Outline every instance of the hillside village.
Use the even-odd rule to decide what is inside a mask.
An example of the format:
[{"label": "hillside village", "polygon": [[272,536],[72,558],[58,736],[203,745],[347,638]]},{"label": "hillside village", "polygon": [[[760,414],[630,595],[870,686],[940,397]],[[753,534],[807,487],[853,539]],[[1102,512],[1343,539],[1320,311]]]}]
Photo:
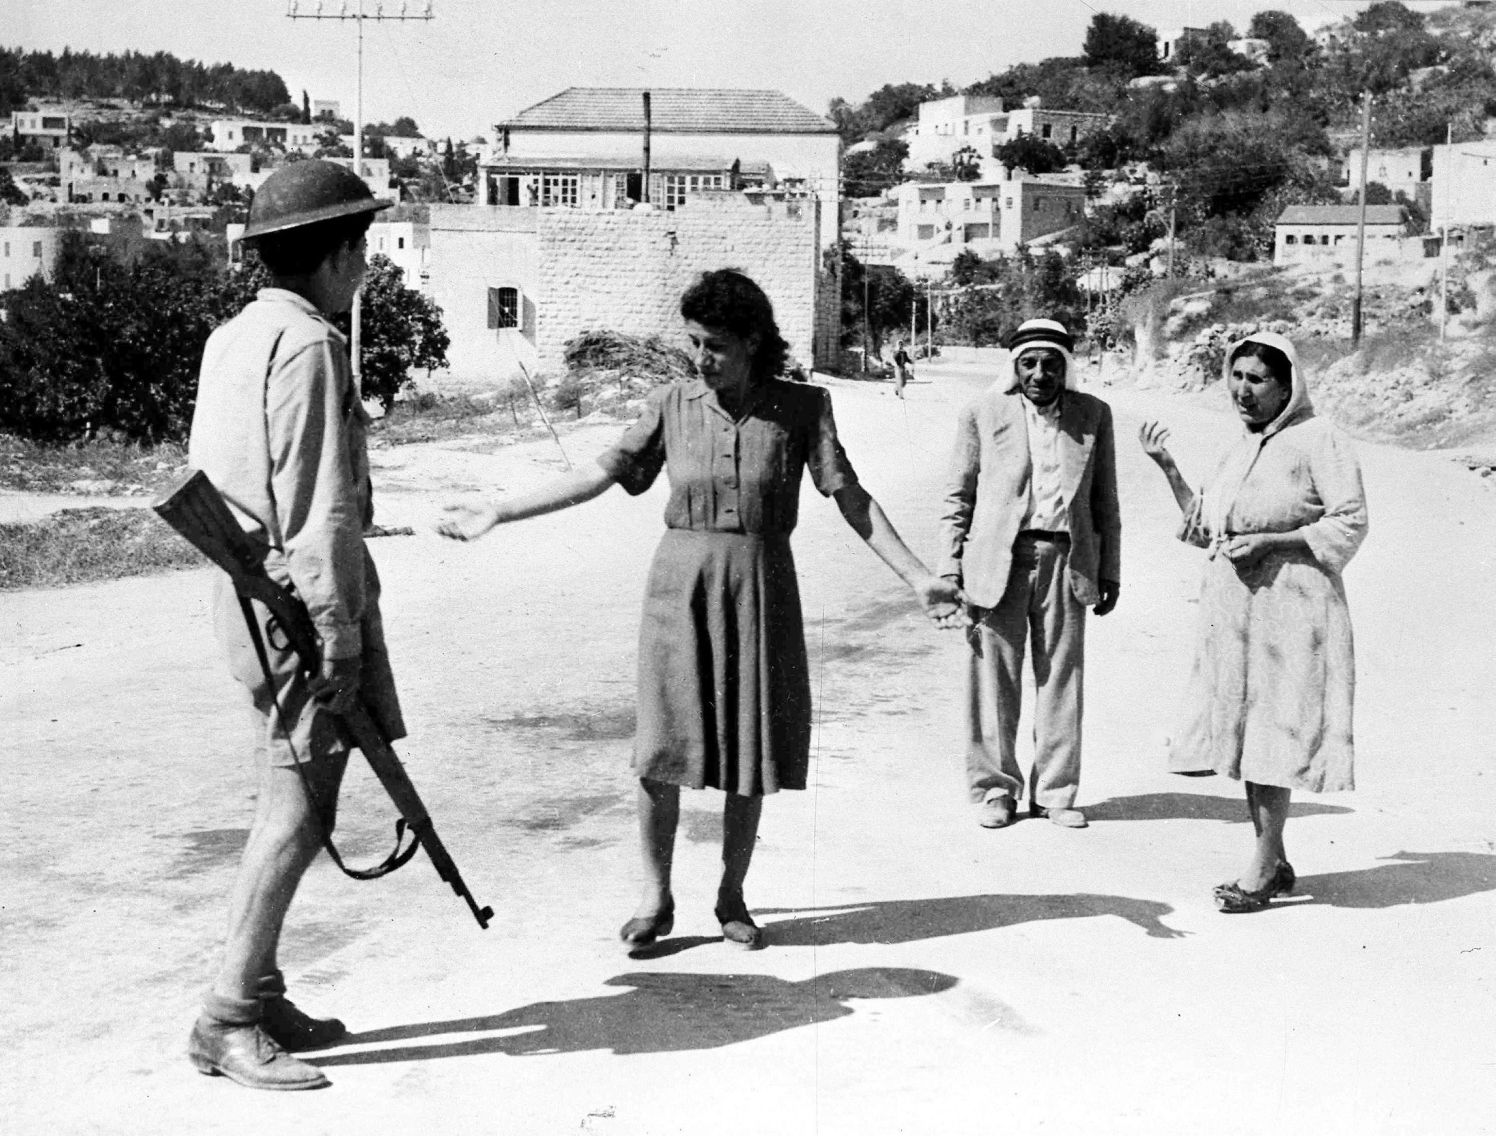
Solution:
[{"label": "hillside village", "polygon": [[208,247],[230,272],[240,259],[236,239],[255,189],[279,165],[315,156],[354,165],[375,194],[399,204],[372,227],[369,245],[438,309],[447,338],[443,384],[459,389],[500,387],[519,371],[563,372],[568,344],[594,329],[647,338],[670,329],[669,299],[702,267],[738,263],[763,282],[781,312],[795,361],[805,369],[875,374],[901,337],[924,353],[948,344],[991,344],[1037,305],[1084,326],[1092,350],[1145,377],[1188,384],[1208,378],[1214,349],[1235,324],[1276,320],[1347,355],[1358,253],[1365,279],[1364,333],[1407,342],[1412,386],[1430,374],[1417,345],[1441,349],[1434,378],[1467,375],[1489,354],[1496,309],[1491,270],[1496,216],[1496,5],[1465,1],[1421,15],[1392,0],[1308,32],[1283,12],[1262,11],[1248,27],[1149,28],[1124,16],[1096,15],[1080,55],[1017,65],[965,89],[890,83],[857,106],[837,98],[824,116],[775,90],[566,88],[468,139],[427,139],[412,120],[365,125],[358,160],[344,107],[304,92],[297,101],[277,76],[132,54],[103,57],[4,52],[10,133],[0,142],[0,303],[54,279],[65,257],[132,256],[143,245]]}]

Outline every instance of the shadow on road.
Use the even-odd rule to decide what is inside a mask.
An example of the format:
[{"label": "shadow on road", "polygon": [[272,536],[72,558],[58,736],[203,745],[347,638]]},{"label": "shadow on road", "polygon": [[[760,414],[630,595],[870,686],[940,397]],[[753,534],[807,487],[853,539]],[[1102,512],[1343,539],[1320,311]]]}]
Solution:
[{"label": "shadow on road", "polygon": [[1156,938],[1179,938],[1186,934],[1161,922],[1174,908],[1162,902],[1107,895],[1085,894],[1047,895],[993,894],[911,900],[881,901],[834,909],[759,909],[763,915],[791,914],[799,917],[772,922],[765,930],[772,946],[821,946],[840,943],[895,944],[1001,928],[1032,921],[1112,915],[1126,920]]},{"label": "shadow on road", "polygon": [[1378,909],[1404,905],[1434,903],[1496,890],[1496,855],[1461,852],[1418,853],[1400,852],[1383,859],[1383,863],[1368,869],[1299,877],[1295,895],[1307,897],[1299,905],[1316,904],[1359,909]]},{"label": "shadow on road", "polygon": [[[1084,806],[1084,812],[1090,821],[1117,821],[1174,819],[1213,820],[1228,823],[1245,823],[1250,820],[1243,796],[1230,797],[1178,792],[1165,792],[1107,799],[1097,804]],[[1313,802],[1293,801],[1290,806],[1290,818],[1351,813],[1355,810],[1343,806],[1318,804]]]},{"label": "shadow on road", "polygon": [[932,995],[954,988],[957,978],[940,972],[903,968],[862,968],[828,973],[799,983],[763,975],[683,974],[649,972],[624,974],[608,980],[607,985],[631,988],[626,993],[558,1002],[536,1003],[492,1016],[421,1023],[349,1035],[340,1045],[359,1045],[459,1034],[481,1035],[442,1041],[347,1053],[339,1052],[313,1058],[318,1066],[359,1065],[490,1054],[525,1056],[608,1050],[621,1055],[717,1048],[851,1015],[855,1011],[846,1001]]}]

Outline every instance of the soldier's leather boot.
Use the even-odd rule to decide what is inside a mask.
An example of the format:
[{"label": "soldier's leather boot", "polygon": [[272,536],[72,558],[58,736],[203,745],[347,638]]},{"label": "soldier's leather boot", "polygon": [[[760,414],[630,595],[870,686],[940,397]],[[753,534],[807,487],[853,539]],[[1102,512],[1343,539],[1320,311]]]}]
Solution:
[{"label": "soldier's leather boot", "polygon": [[277,970],[260,978],[258,993],[261,1007],[260,1027],[269,1037],[290,1052],[318,1048],[330,1045],[344,1037],[348,1031],[344,1023],[336,1018],[318,1019],[308,1015],[286,997],[286,986],[282,972]]},{"label": "soldier's leather boot", "polygon": [[259,999],[232,999],[210,993],[189,1038],[188,1057],[198,1071],[209,1076],[224,1076],[246,1087],[280,1091],[322,1088],[331,1083],[320,1070],[291,1056],[283,1047],[265,1033],[260,1024],[261,1005]]}]

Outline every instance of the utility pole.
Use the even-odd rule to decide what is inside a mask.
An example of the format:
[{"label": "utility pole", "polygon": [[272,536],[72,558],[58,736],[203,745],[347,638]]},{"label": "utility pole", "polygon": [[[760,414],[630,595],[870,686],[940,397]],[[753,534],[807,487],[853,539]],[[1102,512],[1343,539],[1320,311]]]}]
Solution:
[{"label": "utility pole", "polygon": [[934,351],[933,334],[932,277],[926,277],[926,312],[927,358],[931,357]]},{"label": "utility pole", "polygon": [[[1439,322],[1440,340],[1444,341],[1446,337],[1448,305],[1449,259],[1450,202],[1446,202],[1446,208],[1443,218],[1441,241],[1441,278]],[[1453,167],[1455,154],[1452,147],[1452,121],[1447,124],[1446,137],[1446,147],[1449,157],[1447,177],[1452,191],[1458,182]]]},{"label": "utility pole", "polygon": [[870,361],[869,356],[870,346],[869,275],[869,267],[867,259],[869,255],[868,247],[865,241],[862,247],[863,257],[862,264],[863,286],[863,333],[862,337],[863,357],[863,369],[864,375],[870,371]]},{"label": "utility pole", "polygon": [[[423,0],[416,6],[406,0],[398,0],[398,10],[386,12],[386,0],[372,0],[373,13],[365,13],[366,4],[371,0],[351,0],[340,0],[337,11],[331,11],[332,4],[323,0],[306,0],[312,11],[301,11],[301,0],[288,0],[287,16],[292,19],[333,20],[354,20],[357,32],[355,113],[353,152],[353,171],[357,177],[363,178],[363,25],[366,20],[412,21],[433,19],[432,0]],[[361,334],[362,288],[354,295],[350,319],[351,329],[350,358],[354,388],[362,398]],[[389,0],[389,8],[397,8],[395,0]],[[409,11],[413,7],[419,7],[419,11]]]},{"label": "utility pole", "polygon": [[1173,279],[1175,266],[1175,248],[1176,228],[1178,185],[1177,180],[1170,183],[1169,240],[1168,247],[1167,276]]},{"label": "utility pole", "polygon": [[1359,344],[1362,331],[1363,269],[1367,204],[1367,177],[1369,154],[1371,111],[1371,95],[1369,91],[1363,94],[1363,103],[1358,223],[1355,280],[1352,304],[1352,317],[1351,336],[1353,348]]}]

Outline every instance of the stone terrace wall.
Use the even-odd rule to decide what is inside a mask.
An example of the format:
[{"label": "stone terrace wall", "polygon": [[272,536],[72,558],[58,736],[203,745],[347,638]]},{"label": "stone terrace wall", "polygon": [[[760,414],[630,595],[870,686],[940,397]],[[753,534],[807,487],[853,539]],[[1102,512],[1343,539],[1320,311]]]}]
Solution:
[{"label": "stone terrace wall", "polygon": [[677,211],[586,211],[560,208],[540,210],[538,352],[543,366],[560,367],[565,342],[584,330],[605,329],[636,335],[680,336],[679,297],[701,271],[726,267],[740,268],[761,285],[773,303],[777,320],[795,361],[807,366],[827,363],[816,355],[819,281],[817,211],[812,203],[749,203],[736,196],[701,196]]}]

